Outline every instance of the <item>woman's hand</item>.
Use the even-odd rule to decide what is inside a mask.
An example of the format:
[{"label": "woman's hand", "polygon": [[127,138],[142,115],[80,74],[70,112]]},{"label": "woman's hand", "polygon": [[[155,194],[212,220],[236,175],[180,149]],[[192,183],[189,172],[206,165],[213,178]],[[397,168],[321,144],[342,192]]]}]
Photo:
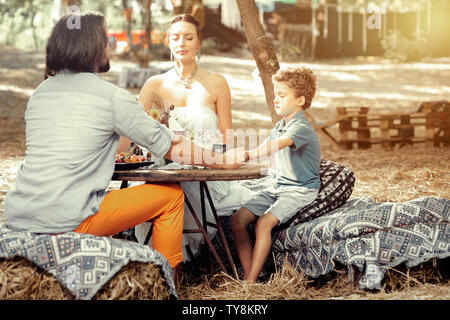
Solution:
[{"label": "woman's hand", "polygon": [[242,148],[234,148],[236,149],[231,149],[224,153],[223,156],[224,163],[221,166],[222,169],[238,169],[246,160],[246,154],[244,149]]}]

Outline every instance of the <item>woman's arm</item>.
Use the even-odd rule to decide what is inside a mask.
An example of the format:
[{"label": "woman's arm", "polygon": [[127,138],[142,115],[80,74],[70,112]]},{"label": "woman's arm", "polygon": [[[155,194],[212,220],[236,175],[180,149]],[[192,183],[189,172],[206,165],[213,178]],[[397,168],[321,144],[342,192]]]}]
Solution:
[{"label": "woman's arm", "polygon": [[242,149],[231,149],[224,153],[216,153],[212,150],[203,148],[182,136],[174,136],[172,140],[170,148],[164,157],[177,163],[203,166],[218,169],[238,169],[246,160],[245,151]]},{"label": "woman's arm", "polygon": [[147,80],[140,92],[138,100],[144,107],[144,109],[147,113],[151,109],[152,105],[154,105],[161,110],[165,109],[163,102],[159,96],[159,89],[161,85],[161,78],[158,76],[153,76]]},{"label": "woman's arm", "polygon": [[[153,104],[162,104],[162,102],[155,93],[155,89],[159,88],[160,82],[157,77],[152,77],[147,80],[140,92],[138,99],[138,101],[143,105],[146,112],[150,109]],[[116,152],[119,153],[127,151],[130,145],[131,140],[125,137],[121,136],[119,142],[118,147]]]},{"label": "woman's arm", "polygon": [[218,75],[217,78],[217,85],[216,83],[217,92],[216,111],[218,119],[218,126],[223,136],[223,143],[226,143],[227,139],[226,135],[227,131],[232,129],[231,99],[230,89],[225,78],[221,75]]}]

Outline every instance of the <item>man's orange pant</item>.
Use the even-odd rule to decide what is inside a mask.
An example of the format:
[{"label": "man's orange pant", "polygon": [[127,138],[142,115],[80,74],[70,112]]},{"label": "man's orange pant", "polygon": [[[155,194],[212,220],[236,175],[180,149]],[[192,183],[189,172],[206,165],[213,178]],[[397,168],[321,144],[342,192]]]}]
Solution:
[{"label": "man's orange pant", "polygon": [[109,236],[130,228],[151,219],[153,220],[152,246],[166,258],[173,268],[182,261],[182,249],[181,249],[183,226],[184,210],[184,194],[181,188],[178,184],[168,183],[160,184],[145,184],[133,187],[109,191],[101,203],[97,213],[85,219],[74,231],[80,233],[86,233],[101,236]]}]

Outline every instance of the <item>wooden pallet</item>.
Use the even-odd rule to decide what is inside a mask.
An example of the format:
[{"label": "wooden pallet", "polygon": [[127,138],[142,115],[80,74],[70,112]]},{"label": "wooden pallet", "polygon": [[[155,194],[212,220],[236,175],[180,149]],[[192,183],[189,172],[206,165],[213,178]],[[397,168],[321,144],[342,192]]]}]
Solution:
[{"label": "wooden pallet", "polygon": [[[450,103],[446,101],[423,102],[417,112],[409,113],[401,113],[375,114],[369,113],[369,107],[337,107],[337,113],[343,118],[339,123],[339,130],[341,135],[340,144],[341,148],[346,149],[352,149],[355,142],[358,149],[365,149],[370,148],[372,144],[379,144],[385,148],[391,148],[397,145],[400,147],[416,143],[426,143],[431,146],[450,146]],[[420,136],[416,129],[419,127],[425,128],[425,135]],[[378,130],[379,137],[373,137],[372,133]],[[355,135],[356,131],[356,137],[350,137]]]}]

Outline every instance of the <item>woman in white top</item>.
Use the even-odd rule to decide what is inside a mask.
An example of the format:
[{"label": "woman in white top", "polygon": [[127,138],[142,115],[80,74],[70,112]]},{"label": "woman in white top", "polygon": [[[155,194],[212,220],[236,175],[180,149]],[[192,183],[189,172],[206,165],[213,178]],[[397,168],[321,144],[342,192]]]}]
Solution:
[{"label": "woman in white top", "polygon": [[[162,109],[168,109],[171,104],[175,107],[170,113],[171,117],[183,128],[195,132],[194,142],[207,148],[213,143],[223,143],[227,141],[226,134],[232,130],[231,99],[230,90],[226,80],[222,75],[208,71],[198,66],[197,62],[201,45],[201,34],[199,24],[192,16],[185,14],[174,17],[171,23],[168,38],[171,54],[175,62],[174,67],[165,73],[149,78],[142,89],[138,99],[147,112],[155,105]],[[208,182],[208,187],[219,214],[226,215],[232,214],[234,209],[239,209],[243,202],[251,197],[253,192],[240,186],[237,182],[220,181]],[[197,215],[201,215],[201,208],[198,182],[182,182],[181,185],[186,195],[189,199]],[[183,246],[189,244],[191,250],[195,255],[202,240],[201,234],[183,234]],[[184,229],[198,228],[189,210],[185,205]],[[147,223],[136,227],[136,236],[139,242],[143,242],[150,226]],[[122,151],[131,141],[124,139],[120,142],[118,151]],[[212,211],[206,202],[207,220],[213,222]],[[213,228],[207,228],[211,237],[217,231]],[[189,261],[189,256],[185,251],[184,259]]]}]

